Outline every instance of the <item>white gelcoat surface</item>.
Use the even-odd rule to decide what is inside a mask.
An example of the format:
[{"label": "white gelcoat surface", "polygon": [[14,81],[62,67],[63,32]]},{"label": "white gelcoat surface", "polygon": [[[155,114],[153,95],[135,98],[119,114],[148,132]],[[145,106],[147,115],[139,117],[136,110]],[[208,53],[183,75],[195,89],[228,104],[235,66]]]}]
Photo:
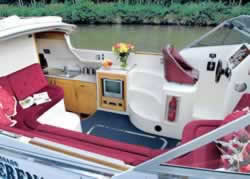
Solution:
[{"label": "white gelcoat surface", "polygon": [[8,75],[9,74],[28,66],[34,63],[38,63],[38,56],[36,50],[35,42],[33,37],[29,38],[27,34],[24,36],[20,37],[4,41],[4,42],[0,43],[0,57],[1,61],[0,70],[0,76]]},{"label": "white gelcoat surface", "polygon": [[[181,139],[183,129],[186,124],[192,119],[193,102],[194,95],[196,91],[196,86],[185,85],[181,85],[174,83],[169,83],[164,79],[164,74],[152,69],[151,70],[139,68],[134,68],[129,74],[128,101],[130,121],[138,128],[144,131],[155,134],[175,138]],[[176,120],[172,122],[167,119],[168,104],[167,103],[169,96],[173,96],[178,97],[178,104],[177,111]],[[161,126],[162,130],[157,132],[154,127],[157,125]]]},{"label": "white gelcoat surface", "polygon": [[223,75],[218,83],[215,82],[215,71],[206,71],[207,63],[209,60],[209,53],[216,53],[217,57],[213,60],[217,63],[220,59],[223,63],[223,68],[225,68],[229,58],[234,52],[234,51],[240,47],[240,45],[234,45],[232,46],[227,46],[205,47],[184,49],[181,53],[190,64],[199,70],[200,75],[199,76],[199,80],[197,84],[197,90],[194,105],[195,103],[193,117],[196,119],[216,119],[220,120],[224,119],[225,115],[225,111],[224,107],[226,98],[226,91],[229,85],[230,81]]}]

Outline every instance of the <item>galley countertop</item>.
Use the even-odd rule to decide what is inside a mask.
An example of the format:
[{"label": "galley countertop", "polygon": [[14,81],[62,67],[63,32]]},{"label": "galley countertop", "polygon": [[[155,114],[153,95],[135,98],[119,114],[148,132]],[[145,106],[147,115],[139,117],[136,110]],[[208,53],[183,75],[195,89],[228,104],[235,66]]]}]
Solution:
[{"label": "galley countertop", "polygon": [[79,71],[69,71],[68,73],[64,73],[62,69],[54,68],[46,68],[44,71],[45,76],[47,77],[51,77],[63,79],[68,80],[76,80],[84,82],[95,83],[96,83],[96,75],[90,74],[84,74]]}]

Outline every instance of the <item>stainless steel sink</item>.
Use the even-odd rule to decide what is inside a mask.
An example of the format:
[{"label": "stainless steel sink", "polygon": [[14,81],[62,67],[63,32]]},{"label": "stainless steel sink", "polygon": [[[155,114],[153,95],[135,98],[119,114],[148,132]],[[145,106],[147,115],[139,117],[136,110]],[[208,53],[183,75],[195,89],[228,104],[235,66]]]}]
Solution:
[{"label": "stainless steel sink", "polygon": [[69,70],[65,71],[61,69],[53,68],[51,68],[44,72],[45,74],[55,76],[67,78],[73,78],[81,74],[81,72],[79,71],[73,71]]}]

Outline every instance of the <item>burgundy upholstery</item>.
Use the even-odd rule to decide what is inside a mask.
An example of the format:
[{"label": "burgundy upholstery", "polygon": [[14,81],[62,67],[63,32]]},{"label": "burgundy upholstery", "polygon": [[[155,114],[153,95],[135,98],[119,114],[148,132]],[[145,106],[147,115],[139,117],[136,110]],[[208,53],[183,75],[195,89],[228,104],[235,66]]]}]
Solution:
[{"label": "burgundy upholstery", "polygon": [[[211,143],[197,149],[183,156],[169,162],[171,164],[177,165],[181,165],[193,167],[210,168],[212,169],[219,168],[220,162],[220,153],[215,144]],[[182,144],[186,143],[192,140],[213,130],[220,126],[222,124],[222,120],[195,120],[197,121],[192,121],[185,126],[182,137]]]},{"label": "burgundy upholstery", "polygon": [[241,117],[248,113],[248,111],[237,111],[235,112],[234,112],[229,115],[222,121],[222,125],[224,125]]},{"label": "burgundy upholstery", "polygon": [[[58,135],[53,135],[42,132],[41,132],[34,130],[23,130],[15,128],[12,128],[4,126],[0,126],[0,129],[2,129],[19,134],[29,137],[37,137],[45,139],[62,144],[80,149],[81,149],[106,156],[107,156],[121,160],[128,164],[133,165],[137,165],[145,161],[150,159],[153,155],[150,157],[147,156],[142,154],[142,155],[135,153],[128,152],[125,150],[118,150],[114,148],[102,146],[103,145],[97,145],[93,142],[94,143],[90,143],[83,141],[79,141],[71,138],[67,138],[63,136]],[[162,152],[152,152],[152,154],[155,153],[155,155],[160,153]],[[97,139],[100,140],[100,138]]]},{"label": "burgundy upholstery", "polygon": [[[83,134],[79,134],[79,132],[77,132],[52,126],[46,125],[39,125],[36,129],[37,132],[45,133],[52,136],[59,136],[63,138],[64,138],[65,143],[67,141],[72,141],[72,143],[67,144],[71,146],[77,144],[75,143],[83,144],[76,147],[80,148],[88,151],[97,153],[112,157],[115,153],[126,154],[126,156],[130,155],[130,156],[141,159],[138,161],[133,161],[136,162],[132,164],[138,164],[155,156],[165,151],[159,150],[155,150],[140,146],[133,145],[112,140],[104,138],[91,135]],[[117,155],[115,158],[121,159],[124,161],[127,157]]]},{"label": "burgundy upholstery", "polygon": [[0,86],[1,86],[7,91],[9,91],[7,92],[11,95],[14,95],[14,93],[10,85],[7,77],[5,76],[1,77],[0,78]]},{"label": "burgundy upholstery", "polygon": [[6,115],[4,111],[0,108],[0,125],[7,126],[12,126],[13,124],[13,123],[10,117]]},{"label": "burgundy upholstery", "polygon": [[8,74],[8,79],[9,83],[15,94],[18,100],[22,100],[31,95],[37,92],[48,85],[48,82],[43,74],[42,70],[39,64],[34,64],[25,68],[13,73],[9,75]]},{"label": "burgundy upholstery", "polygon": [[22,128],[27,129],[27,128],[31,129],[35,129],[40,123],[37,122],[37,118],[56,104],[61,100],[62,100],[64,96],[63,89],[60,88],[56,86],[48,85],[48,86],[38,91],[41,92],[47,91],[49,96],[51,100],[50,102],[31,107],[26,109],[22,109],[20,105],[17,106],[17,115],[13,118],[18,122],[16,125],[17,128]]},{"label": "burgundy upholstery", "polygon": [[[209,168],[213,169],[218,168],[222,165],[220,158],[221,153],[220,152],[217,148],[214,142],[209,144],[204,146],[183,156],[169,162],[171,164],[189,166],[194,167]],[[243,115],[244,115],[248,112],[246,111],[240,111],[236,112],[233,112],[227,116],[224,120],[200,120],[192,121],[186,125],[183,131],[182,140],[182,144],[186,143],[192,140],[197,137],[198,137],[215,129],[232,121],[237,119]],[[238,103],[235,108],[235,110],[241,110],[248,106],[250,106],[250,94],[244,94]]]},{"label": "burgundy upholstery", "polygon": [[168,46],[162,50],[164,59],[164,65],[165,77],[167,81],[171,82],[189,84],[195,84],[198,79],[198,75],[199,75],[198,71],[196,70],[187,63],[178,52],[175,48]]},{"label": "burgundy upholstery", "polygon": [[241,110],[247,107],[250,107],[250,94],[248,93],[244,93],[246,94],[243,94],[236,106],[233,111]]}]

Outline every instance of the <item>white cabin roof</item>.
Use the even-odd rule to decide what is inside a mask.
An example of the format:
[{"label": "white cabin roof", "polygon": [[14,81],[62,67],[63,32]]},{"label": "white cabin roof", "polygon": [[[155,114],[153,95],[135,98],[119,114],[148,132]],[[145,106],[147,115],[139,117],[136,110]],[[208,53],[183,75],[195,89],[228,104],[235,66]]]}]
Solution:
[{"label": "white cabin roof", "polygon": [[58,31],[68,33],[68,34],[72,32],[76,27],[77,26],[73,25],[62,22],[62,18],[60,17],[53,16],[41,17],[21,18],[17,16],[11,16],[0,20],[0,40],[4,40],[8,39],[27,34],[39,32],[50,31]]}]

